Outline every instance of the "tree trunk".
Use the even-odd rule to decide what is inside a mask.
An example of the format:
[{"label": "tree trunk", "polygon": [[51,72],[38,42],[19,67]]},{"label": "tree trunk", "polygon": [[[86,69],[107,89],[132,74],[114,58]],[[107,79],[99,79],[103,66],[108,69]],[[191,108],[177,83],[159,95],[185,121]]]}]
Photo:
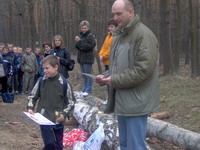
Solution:
[{"label": "tree trunk", "polygon": [[[200,11],[200,7],[199,9],[200,3],[200,1],[198,0],[196,0],[197,5],[196,6],[196,13],[197,11],[196,16],[197,27],[196,38],[196,46],[197,56],[196,54],[197,58],[196,57],[197,60],[197,66],[200,66],[200,41],[199,43],[200,39],[200,13],[199,15]],[[200,76],[200,67],[197,67],[197,76]]]},{"label": "tree trunk", "polygon": [[29,20],[30,24],[31,36],[31,42],[29,46],[31,45],[31,48],[34,48],[35,46],[35,44],[38,38],[37,36],[36,27],[34,15],[34,5],[35,7],[34,2],[36,1],[32,0],[27,0],[29,8],[28,12],[29,10],[29,18],[30,16]]},{"label": "tree trunk", "polygon": [[163,75],[167,75],[172,74],[173,70],[173,61],[172,56],[171,39],[170,25],[169,16],[169,4],[168,0],[164,0],[160,1],[161,16],[160,29],[160,35],[160,49],[162,53],[161,54],[163,55],[161,55],[163,62]]},{"label": "tree trunk", "polygon": [[181,11],[182,13],[181,4],[181,0],[176,0],[177,13],[176,16],[177,20],[176,25],[176,40],[175,38],[176,42],[175,49],[173,53],[174,53],[173,61],[174,63],[174,69],[173,67],[174,71],[172,72],[177,72],[175,73],[179,72],[179,60],[181,48],[182,35],[181,37],[182,29],[182,15]]},{"label": "tree trunk", "polygon": [[193,0],[189,0],[189,9],[190,15],[189,13],[190,17],[190,40],[191,44],[190,45],[191,61],[191,77],[196,77],[197,75],[197,64],[196,55],[197,57],[196,48],[196,38],[195,31],[196,33],[195,22],[195,17],[194,8],[193,4],[194,6],[194,2]]}]

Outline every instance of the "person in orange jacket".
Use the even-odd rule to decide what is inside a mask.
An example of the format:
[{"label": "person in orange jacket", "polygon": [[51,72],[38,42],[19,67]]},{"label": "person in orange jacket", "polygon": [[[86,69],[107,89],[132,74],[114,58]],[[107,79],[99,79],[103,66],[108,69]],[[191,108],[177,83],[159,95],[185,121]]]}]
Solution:
[{"label": "person in orange jacket", "polygon": [[112,31],[115,30],[115,29],[118,25],[116,21],[114,19],[110,19],[108,22],[108,31],[109,29],[108,35],[107,35],[102,47],[99,53],[99,57],[100,59],[103,63],[105,67],[105,70],[108,70],[109,68],[109,60],[110,52],[110,48],[112,44],[112,39],[113,39],[112,35]]}]

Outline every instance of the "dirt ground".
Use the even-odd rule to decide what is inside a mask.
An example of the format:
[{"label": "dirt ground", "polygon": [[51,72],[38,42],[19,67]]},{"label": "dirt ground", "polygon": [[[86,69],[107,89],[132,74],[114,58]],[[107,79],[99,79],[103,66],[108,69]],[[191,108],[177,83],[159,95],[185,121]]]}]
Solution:
[{"label": "dirt ground", "polygon": [[[43,145],[38,125],[26,117],[23,113],[23,111],[26,111],[27,97],[27,95],[17,95],[16,94],[14,103],[3,103],[0,97],[0,150],[41,150],[43,146]],[[164,142],[162,142],[155,138],[150,138],[149,143],[151,147],[155,150],[182,150],[172,144],[171,144]],[[75,90],[80,90],[81,86],[81,74],[80,76],[78,65],[77,65],[74,71],[70,73],[70,81],[72,84]],[[106,87],[101,87],[95,84],[94,85],[93,95],[98,95],[99,98],[106,99],[107,96]],[[65,129],[69,128],[70,129],[71,129],[76,126],[71,126],[65,125]]]}]

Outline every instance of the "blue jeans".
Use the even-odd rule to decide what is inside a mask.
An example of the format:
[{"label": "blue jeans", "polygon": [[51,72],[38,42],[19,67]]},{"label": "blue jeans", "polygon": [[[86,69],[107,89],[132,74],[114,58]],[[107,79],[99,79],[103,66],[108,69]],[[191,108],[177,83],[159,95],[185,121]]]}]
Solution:
[{"label": "blue jeans", "polygon": [[[82,92],[86,92],[90,94],[92,93],[92,84],[93,82],[92,78],[87,76],[83,75],[84,84],[83,87]],[[82,73],[86,73],[91,74],[92,70],[92,64],[80,64],[81,71]]]},{"label": "blue jeans", "polygon": [[147,126],[147,115],[143,115],[145,116],[138,116],[132,117],[134,116],[129,117],[125,116],[118,116],[119,138],[120,140],[120,146],[121,150],[147,150],[146,146],[145,141]]},{"label": "blue jeans", "polygon": [[43,150],[63,150],[63,134],[64,126],[61,124],[57,124],[52,126],[50,125],[42,125],[40,126],[41,130],[41,132],[43,140],[45,146],[44,146]]}]

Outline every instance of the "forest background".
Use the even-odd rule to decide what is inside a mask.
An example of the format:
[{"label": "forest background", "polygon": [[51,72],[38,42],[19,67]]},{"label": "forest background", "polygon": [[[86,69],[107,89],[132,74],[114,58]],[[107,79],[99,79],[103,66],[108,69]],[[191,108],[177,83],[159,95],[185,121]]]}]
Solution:
[{"label": "forest background", "polygon": [[[97,49],[99,51],[107,33],[107,21],[112,18],[111,9],[114,0],[0,0],[0,42],[8,43],[12,43],[17,46],[23,47],[30,46],[33,48],[37,47],[41,47],[42,43],[46,41],[51,41],[54,35],[60,34],[64,39],[65,45],[73,55],[77,53],[77,52],[74,46],[75,42],[74,37],[79,34],[79,24],[81,20],[88,20],[91,25],[91,29],[97,40]],[[200,0],[184,0],[186,1],[178,0],[130,0],[134,3],[135,11],[141,18],[141,21],[145,24],[155,33],[159,40],[160,44],[160,64],[162,67],[161,75],[171,75],[180,72],[180,64],[189,65],[190,75],[193,78],[200,76],[200,16]]]}]

